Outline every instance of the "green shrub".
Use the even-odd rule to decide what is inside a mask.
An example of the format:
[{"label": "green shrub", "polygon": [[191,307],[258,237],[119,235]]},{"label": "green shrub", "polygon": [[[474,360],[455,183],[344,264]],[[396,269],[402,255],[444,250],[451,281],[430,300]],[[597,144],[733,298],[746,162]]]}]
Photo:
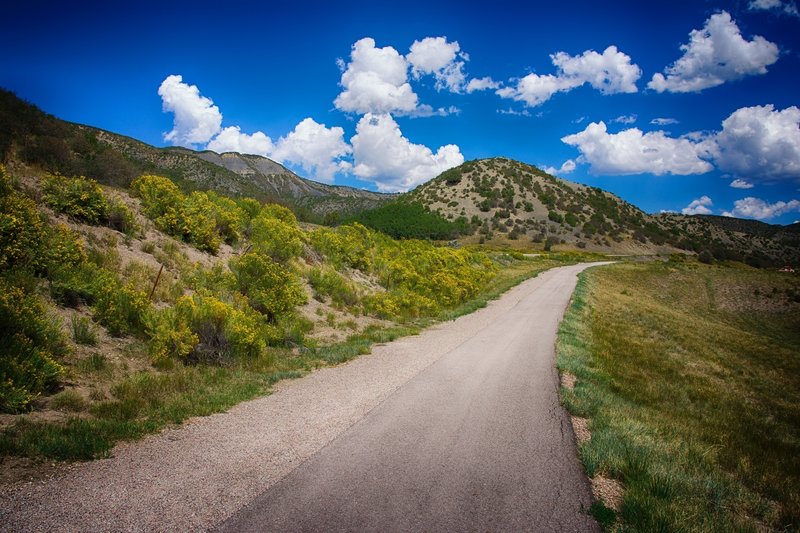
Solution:
[{"label": "green shrub", "polygon": [[128,236],[134,236],[140,229],[133,212],[119,197],[113,197],[109,200],[108,221],[108,226],[113,229],[122,233]]},{"label": "green shrub", "polygon": [[313,268],[308,274],[308,280],[315,293],[315,297],[331,297],[332,302],[339,307],[346,307],[351,308],[359,303],[359,295],[355,288],[340,274],[333,269],[323,268]]},{"label": "green shrub", "polygon": [[71,412],[78,412],[85,411],[88,407],[88,403],[84,397],[77,391],[73,389],[67,389],[53,396],[49,403],[49,407],[56,410]]},{"label": "green shrub", "polygon": [[279,317],[292,314],[296,306],[305,303],[306,299],[300,280],[295,274],[283,266],[273,261],[270,257],[254,253],[248,253],[243,256],[230,260],[230,267],[235,277],[238,290],[247,297],[252,307],[265,315],[270,323],[276,322]]},{"label": "green shrub", "polygon": [[67,351],[66,343],[58,320],[50,315],[41,299],[34,294],[26,293],[22,288],[12,285],[0,276],[0,344],[3,348],[3,355],[0,359],[0,411],[12,413],[24,411],[28,408],[31,402],[41,394],[53,390],[65,369],[55,360]]},{"label": "green shrub", "polygon": [[101,188],[94,180],[88,179],[83,176],[69,177],[53,174],[45,177],[43,185],[44,193],[44,201],[57,212],[63,213],[77,220],[91,224],[99,224],[108,221],[109,204],[105,197]]},{"label": "green shrub", "polygon": [[77,344],[93,346],[97,344],[97,334],[90,320],[85,317],[81,317],[77,315],[73,315],[71,318],[71,327],[73,335],[73,339]]}]

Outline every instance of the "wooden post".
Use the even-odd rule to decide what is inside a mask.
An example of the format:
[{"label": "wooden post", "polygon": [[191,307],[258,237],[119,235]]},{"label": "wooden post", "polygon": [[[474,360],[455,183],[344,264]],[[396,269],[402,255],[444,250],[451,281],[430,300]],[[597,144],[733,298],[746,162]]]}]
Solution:
[{"label": "wooden post", "polygon": [[160,279],[161,274],[163,270],[164,266],[162,263],[158,273],[148,299],[151,301],[155,290]]}]

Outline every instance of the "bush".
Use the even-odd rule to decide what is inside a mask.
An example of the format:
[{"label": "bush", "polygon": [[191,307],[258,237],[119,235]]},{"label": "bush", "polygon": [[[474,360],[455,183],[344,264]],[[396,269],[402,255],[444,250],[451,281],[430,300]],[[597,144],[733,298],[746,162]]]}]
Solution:
[{"label": "bush", "polygon": [[55,359],[67,352],[67,345],[58,320],[50,316],[42,300],[34,294],[29,294],[21,288],[12,285],[0,276],[0,344],[3,348],[3,355],[0,359],[0,411],[11,413],[21,412],[29,408],[31,402],[44,392],[50,392],[54,390],[64,369]]},{"label": "bush", "polygon": [[346,307],[351,308],[359,303],[360,298],[355,288],[340,274],[333,269],[325,268],[313,268],[308,275],[308,280],[315,293],[315,298],[331,297],[333,304],[339,307]]},{"label": "bush", "polygon": [[250,358],[259,356],[265,349],[270,336],[269,330],[259,316],[252,309],[238,308],[231,304],[222,301],[205,291],[181,297],[174,308],[151,314],[147,321],[149,333],[152,337],[151,346],[151,357],[155,363],[171,358],[176,358],[191,363],[218,364],[229,364],[235,357]]},{"label": "bush", "polygon": [[126,334],[144,331],[144,315],[150,306],[146,293],[129,283],[122,285],[113,274],[109,273],[93,288],[95,292],[94,313],[95,319],[105,327],[112,336],[121,336]]},{"label": "bush", "polygon": [[33,201],[17,193],[12,192],[0,198],[0,271],[11,269],[25,269],[37,272],[43,271],[47,265],[47,260],[42,253],[43,245],[47,240],[48,230]]},{"label": "bush", "polygon": [[44,192],[44,201],[57,212],[63,213],[77,220],[91,224],[99,224],[108,221],[109,205],[100,186],[93,179],[88,179],[83,176],[69,177],[53,174],[45,177],[43,186]]},{"label": "bush", "polygon": [[[303,234],[294,222],[273,216],[276,212],[276,206],[266,207],[251,223],[251,241],[255,252],[268,256],[278,262],[284,263],[300,255],[303,250]],[[277,211],[278,215],[282,215],[281,211]]]},{"label": "bush", "polygon": [[117,197],[113,197],[109,200],[108,221],[108,226],[113,229],[122,233],[128,236],[133,236],[139,231],[139,227],[136,221],[135,215],[121,199]]},{"label": "bush", "polygon": [[97,344],[97,334],[91,322],[88,318],[75,315],[71,316],[71,327],[73,335],[73,339],[77,344],[93,346]]},{"label": "bush", "polygon": [[714,260],[714,258],[712,254],[708,249],[701,251],[698,255],[698,259],[701,263],[708,264],[712,264]]},{"label": "bush", "polygon": [[254,253],[249,253],[231,260],[229,264],[235,277],[238,290],[247,297],[251,306],[266,316],[269,322],[275,323],[279,317],[292,314],[296,306],[306,302],[305,293],[298,277],[283,266],[273,261],[270,257]]}]

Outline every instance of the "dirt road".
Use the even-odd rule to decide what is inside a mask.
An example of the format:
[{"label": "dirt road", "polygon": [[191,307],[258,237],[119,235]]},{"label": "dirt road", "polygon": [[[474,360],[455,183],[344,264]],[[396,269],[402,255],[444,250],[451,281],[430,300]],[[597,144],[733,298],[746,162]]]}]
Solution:
[{"label": "dirt road", "polygon": [[478,312],[375,349],[373,353],[341,366],[320,370],[300,380],[280,384],[273,395],[239,405],[227,413],[199,419],[139,442],[119,446],[111,459],[80,464],[45,482],[18,486],[0,495],[0,531],[198,530],[253,531],[445,530],[472,531],[595,531],[598,525],[585,513],[591,502],[590,490],[579,463],[568,417],[559,404],[553,348],[557,326],[583,264],[551,270],[517,287]]}]

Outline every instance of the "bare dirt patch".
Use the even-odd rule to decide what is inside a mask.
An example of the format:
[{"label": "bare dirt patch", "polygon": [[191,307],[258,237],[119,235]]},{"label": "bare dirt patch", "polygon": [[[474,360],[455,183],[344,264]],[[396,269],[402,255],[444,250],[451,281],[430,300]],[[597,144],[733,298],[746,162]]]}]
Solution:
[{"label": "bare dirt patch", "polygon": [[577,379],[574,375],[567,371],[564,371],[561,375],[561,385],[566,389],[570,390],[574,389]]},{"label": "bare dirt patch", "polygon": [[612,509],[619,512],[621,506],[624,490],[621,484],[617,481],[599,474],[591,479],[592,493],[596,500],[603,502],[603,504]]},{"label": "bare dirt patch", "polygon": [[571,416],[571,421],[578,445],[582,445],[582,444],[591,440],[591,433],[588,428],[588,419],[579,417]]}]

